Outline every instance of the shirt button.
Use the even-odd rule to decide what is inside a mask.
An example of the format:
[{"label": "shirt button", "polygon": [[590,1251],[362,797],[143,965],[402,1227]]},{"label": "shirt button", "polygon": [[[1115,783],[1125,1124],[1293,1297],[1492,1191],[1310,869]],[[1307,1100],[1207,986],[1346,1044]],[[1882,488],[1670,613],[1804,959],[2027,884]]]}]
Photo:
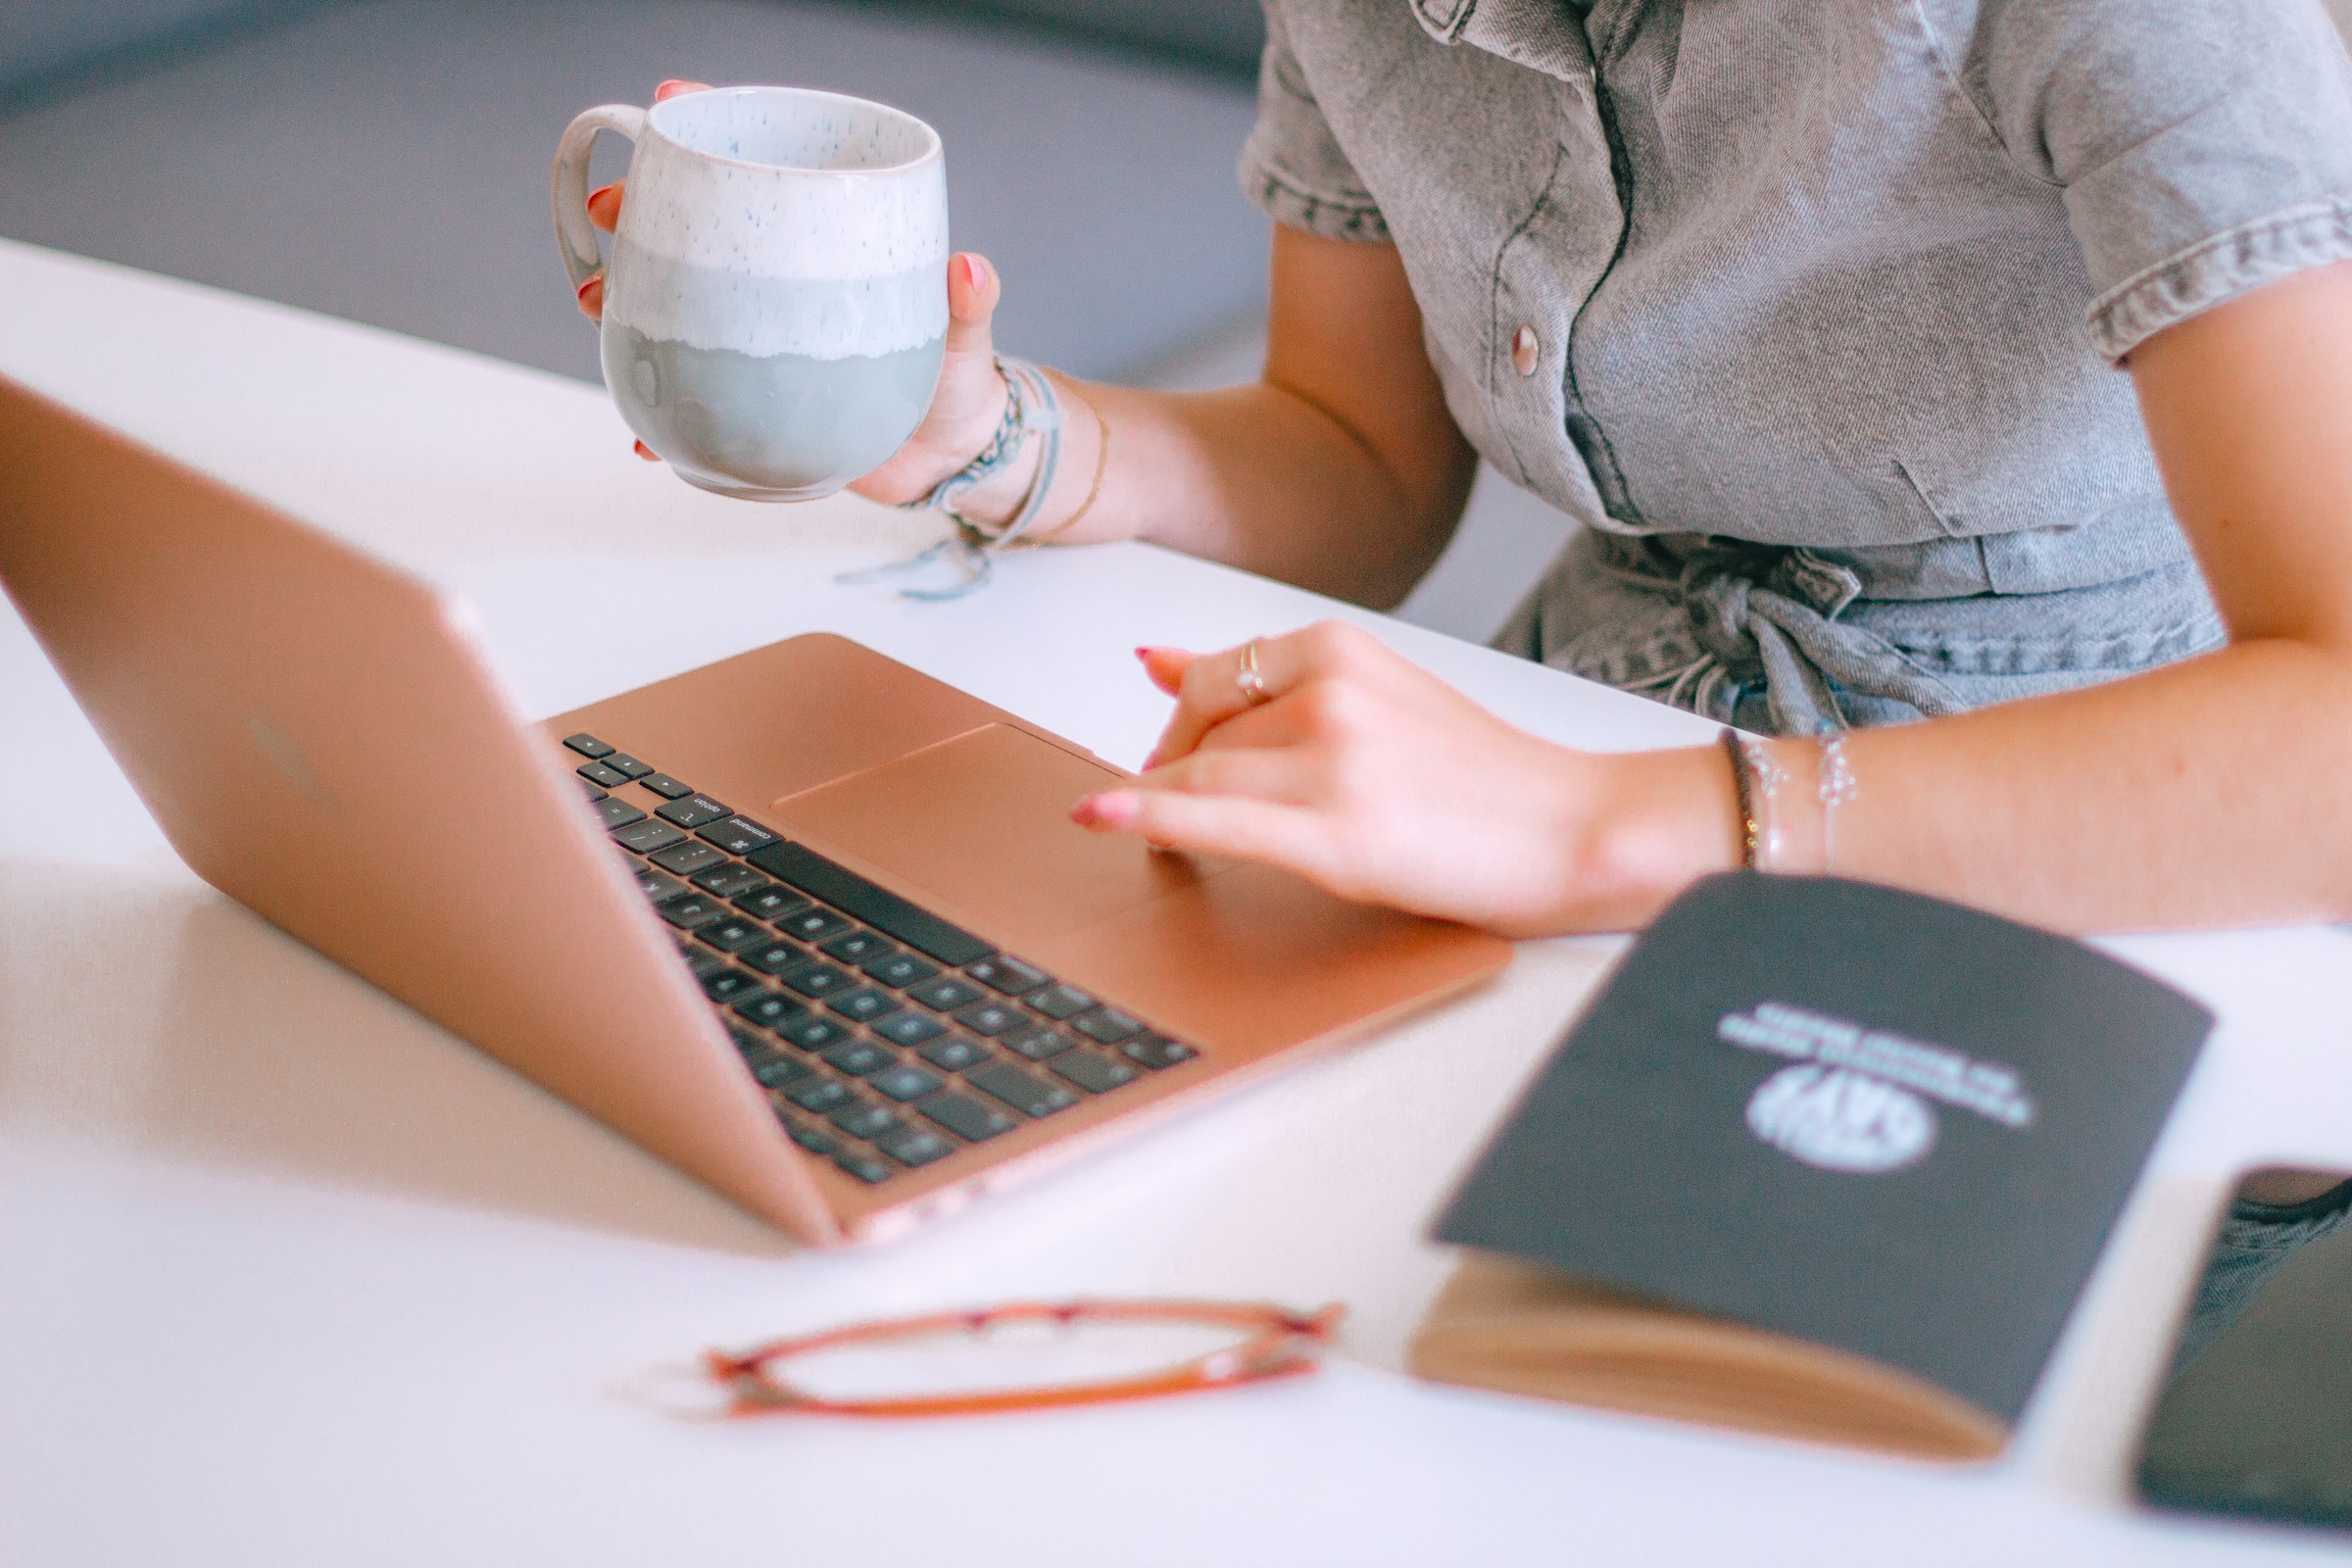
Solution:
[{"label": "shirt button", "polygon": [[1539,338],[1532,325],[1521,324],[1511,340],[1511,359],[1517,373],[1524,377],[1532,375],[1538,367],[1541,346]]}]

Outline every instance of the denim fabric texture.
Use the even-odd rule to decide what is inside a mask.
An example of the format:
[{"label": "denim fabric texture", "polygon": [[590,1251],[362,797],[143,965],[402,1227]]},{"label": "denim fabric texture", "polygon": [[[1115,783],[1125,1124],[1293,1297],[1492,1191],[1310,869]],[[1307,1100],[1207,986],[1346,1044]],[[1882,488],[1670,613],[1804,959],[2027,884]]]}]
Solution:
[{"label": "denim fabric texture", "polygon": [[1241,161],[1244,186],[1276,220],[1330,237],[1396,243],[1424,316],[1424,338],[1454,416],[1486,460],[1588,527],[1505,630],[1501,646],[1746,726],[1788,732],[1917,717],[2113,677],[2221,645],[2224,633],[2163,491],[2123,362],[2149,334],[2299,270],[2352,257],[2352,65],[2314,0],[1269,0],[1258,123]]}]

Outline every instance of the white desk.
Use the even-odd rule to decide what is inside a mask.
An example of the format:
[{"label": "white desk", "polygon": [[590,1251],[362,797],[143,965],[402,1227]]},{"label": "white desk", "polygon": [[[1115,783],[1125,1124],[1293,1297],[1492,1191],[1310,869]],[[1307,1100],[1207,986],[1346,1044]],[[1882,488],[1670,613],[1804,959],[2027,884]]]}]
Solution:
[{"label": "white desk", "polygon": [[[2124,1457],[2210,1203],[2238,1164],[2271,1155],[2352,1162],[2352,1054],[2340,1017],[2352,942],[2330,930],[2129,941],[2114,946],[2205,998],[2225,1019],[2005,1463],[1963,1475],[1414,1385],[1395,1368],[1445,1259],[1418,1239],[1436,1200],[1617,946],[1582,940],[1530,945],[1500,984],[1336,1058],[1306,1066],[879,1251],[805,1253],[242,911],[181,867],[12,612],[0,620],[0,723],[20,783],[0,833],[0,1558],[14,1564],[804,1563],[1262,1564],[2273,1561],[2312,1549],[2294,1539],[2148,1524],[2123,1504]],[[1210,647],[1334,612],[1313,597],[1141,547],[1046,552],[1007,564],[986,595],[923,607],[831,581],[912,544],[914,524],[850,499],[769,511],[702,496],[636,459],[596,390],[440,348],[23,247],[0,244],[0,370],[460,588],[477,603],[529,710],[549,712],[805,629],[837,628],[1116,758],[1140,758],[1161,714],[1127,651],[1141,641]],[[1164,1291],[1350,1303],[1349,1358],[1302,1384],[1129,1409],[935,1424],[675,1424],[606,1392],[653,1362],[843,1318],[1003,1298]],[[1596,748],[1666,744],[1705,734],[1689,716],[1385,621],[1393,643],[1529,728]],[[463,782],[418,775],[418,799],[464,821]],[[553,631],[583,605],[603,634]]]}]

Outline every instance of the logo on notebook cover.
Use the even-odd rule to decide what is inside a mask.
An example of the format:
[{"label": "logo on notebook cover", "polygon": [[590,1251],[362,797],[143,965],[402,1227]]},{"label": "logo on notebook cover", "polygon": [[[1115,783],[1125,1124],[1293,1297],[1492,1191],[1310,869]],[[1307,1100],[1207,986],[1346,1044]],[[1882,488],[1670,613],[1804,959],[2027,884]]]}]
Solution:
[{"label": "logo on notebook cover", "polygon": [[1747,1105],[1746,1122],[1757,1137],[1799,1161],[1822,1168],[1862,1173],[1887,1172],[1915,1163],[1933,1148],[1938,1128],[1935,1111],[1916,1095],[1858,1072],[1806,1063],[1783,1068],[1758,1088]]},{"label": "logo on notebook cover", "polygon": [[1719,1020],[1718,1037],[1732,1045],[1795,1059],[1760,1084],[1748,1102],[1745,1120],[1755,1137],[1802,1163],[1825,1169],[1863,1174],[1886,1173],[1915,1164],[1934,1149],[1940,1126],[1931,1099],[1977,1114],[2015,1131],[2031,1126],[2037,1110],[2014,1068],[1975,1059],[1952,1048],[1908,1039],[1781,1003],[1767,1003]]}]

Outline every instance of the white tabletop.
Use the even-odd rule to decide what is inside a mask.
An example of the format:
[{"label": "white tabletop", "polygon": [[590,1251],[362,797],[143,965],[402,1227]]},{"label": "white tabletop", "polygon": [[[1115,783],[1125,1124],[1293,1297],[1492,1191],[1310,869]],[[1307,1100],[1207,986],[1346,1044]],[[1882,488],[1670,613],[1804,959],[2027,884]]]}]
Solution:
[{"label": "white tabletop", "polygon": [[[1436,1202],[1619,945],[1603,939],[1528,944],[1500,983],[1332,1058],[1305,1065],[881,1250],[807,1253],[244,912],[181,866],[12,611],[0,611],[0,722],[21,781],[0,845],[0,1560],[28,1564],[819,1562],[1262,1564],[2273,1561],[2314,1549],[2299,1538],[2149,1522],[2124,1501],[2129,1447],[2213,1203],[2239,1165],[2272,1157],[2352,1163],[2352,1055],[2340,1016],[2352,942],[2328,929],[2124,940],[2109,945],[2205,999],[2224,1019],[2005,1461],[1965,1474],[1423,1386],[1398,1372],[1403,1343],[1447,1261],[1420,1239]],[[1703,740],[1691,717],[1252,578],[1139,546],[1047,552],[1007,563],[984,595],[928,607],[831,580],[919,542],[919,525],[852,499],[769,510],[705,497],[637,459],[600,392],[533,371],[186,285],[0,242],[0,370],[446,583],[477,604],[526,710],[547,713],[800,631],[835,628],[1130,763],[1163,713],[1127,651],[1145,641],[1207,647],[1343,612],[1523,725],[1595,749]],[[1349,1304],[1347,1357],[1311,1381],[1107,1411],[924,1424],[677,1423],[612,1392],[651,1364],[834,1320],[998,1299],[1170,1292]],[[462,814],[463,783],[425,776],[418,796]]]}]

